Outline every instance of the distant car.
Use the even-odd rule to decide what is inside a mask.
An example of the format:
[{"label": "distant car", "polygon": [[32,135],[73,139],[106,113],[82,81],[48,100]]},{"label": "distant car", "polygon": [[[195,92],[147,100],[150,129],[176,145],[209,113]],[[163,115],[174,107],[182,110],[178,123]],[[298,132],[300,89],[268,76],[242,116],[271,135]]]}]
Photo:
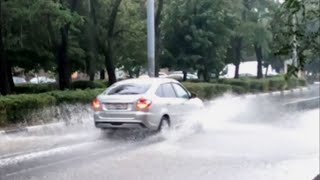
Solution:
[{"label": "distant car", "polygon": [[43,76],[37,76],[39,77],[35,77],[30,80],[30,83],[35,84],[52,83],[54,83],[57,81],[54,79]]},{"label": "distant car", "polygon": [[203,102],[192,93],[191,93],[181,84],[176,80],[164,78],[144,78],[142,79],[135,79],[125,80],[117,83],[108,88],[107,90],[98,96],[92,103],[94,111],[94,117],[95,127],[103,129],[115,129],[124,128],[129,129],[136,128],[140,129],[159,130],[173,126],[178,126],[182,120],[182,116],[194,110],[204,108]]},{"label": "distant car", "polygon": [[[168,74],[167,78],[171,78],[177,80],[183,80],[183,73],[173,73],[169,75]],[[197,76],[193,74],[187,73],[187,80],[194,80],[198,79],[198,76]]]},{"label": "distant car", "polygon": [[28,82],[24,79],[25,78],[14,76],[13,76],[13,80],[15,85],[24,84]]}]

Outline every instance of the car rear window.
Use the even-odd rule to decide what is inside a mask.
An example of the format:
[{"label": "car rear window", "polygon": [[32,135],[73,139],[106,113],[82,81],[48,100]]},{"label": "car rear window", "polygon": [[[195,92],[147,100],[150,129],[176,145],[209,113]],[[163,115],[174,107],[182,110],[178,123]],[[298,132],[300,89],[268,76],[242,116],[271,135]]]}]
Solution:
[{"label": "car rear window", "polygon": [[151,84],[121,84],[123,85],[118,85],[110,89],[107,93],[107,95],[136,95],[143,94],[147,92],[151,86]]}]

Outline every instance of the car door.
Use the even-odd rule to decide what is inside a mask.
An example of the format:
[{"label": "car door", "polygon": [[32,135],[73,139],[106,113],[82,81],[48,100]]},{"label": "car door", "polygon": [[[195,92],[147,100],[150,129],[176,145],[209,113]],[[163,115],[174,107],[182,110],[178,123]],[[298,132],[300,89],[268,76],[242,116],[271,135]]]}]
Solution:
[{"label": "car door", "polygon": [[165,105],[168,111],[172,125],[175,125],[180,114],[179,113],[179,107],[178,107],[180,104],[181,103],[177,97],[174,89],[171,83],[163,83],[165,84],[161,84],[157,91],[158,96],[159,96],[163,99],[160,101],[164,102],[163,104]]},{"label": "car door", "polygon": [[184,118],[183,118],[187,113],[193,110],[190,105],[192,104],[188,103],[190,99],[190,93],[183,87],[180,84],[176,83],[172,83],[172,85],[176,94],[176,101],[178,104],[176,106],[176,110],[179,117],[178,119],[180,123]]}]

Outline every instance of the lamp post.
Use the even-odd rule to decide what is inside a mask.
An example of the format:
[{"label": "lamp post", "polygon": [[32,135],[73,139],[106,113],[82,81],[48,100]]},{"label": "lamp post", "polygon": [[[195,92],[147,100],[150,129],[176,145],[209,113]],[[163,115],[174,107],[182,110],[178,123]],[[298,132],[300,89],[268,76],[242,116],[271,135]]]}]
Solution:
[{"label": "lamp post", "polygon": [[154,77],[155,75],[155,23],[154,4],[154,0],[147,0],[147,28],[148,34],[147,32],[148,38],[148,73],[149,77]]}]

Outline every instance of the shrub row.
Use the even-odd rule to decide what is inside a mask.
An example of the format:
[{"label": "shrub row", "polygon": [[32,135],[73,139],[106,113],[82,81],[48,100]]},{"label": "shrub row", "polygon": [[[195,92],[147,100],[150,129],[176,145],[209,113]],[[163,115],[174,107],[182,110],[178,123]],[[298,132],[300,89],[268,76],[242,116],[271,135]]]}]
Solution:
[{"label": "shrub row", "polygon": [[182,84],[190,91],[196,94],[197,94],[198,97],[204,99],[210,99],[221,95],[229,91],[231,92],[233,89],[231,85],[218,84],[206,83],[196,83],[186,82]]},{"label": "shrub row", "polygon": [[[0,96],[0,126],[18,123],[26,121],[26,116],[37,110],[58,105],[65,103],[67,104],[82,103],[88,103],[104,90],[106,88],[96,89],[77,90],[57,91],[57,90],[46,92],[42,85],[36,85],[34,86],[39,89],[33,91],[40,91],[40,94],[24,94],[5,96]],[[252,79],[238,80],[228,79],[218,80],[219,84],[211,83],[201,83],[183,82],[184,86],[189,90],[197,94],[199,98],[206,99],[210,99],[221,95],[227,92],[231,92],[239,94],[242,94],[250,92],[263,92],[273,90],[280,90],[297,87],[298,86],[306,85],[306,81],[294,79],[288,82],[281,78],[273,78],[271,79],[266,79],[260,80]],[[77,82],[74,87],[85,88],[88,82]],[[48,84],[47,87],[55,87],[51,84]],[[89,88],[96,87],[94,85]],[[55,89],[53,88],[49,90]]]},{"label": "shrub row", "polygon": [[234,86],[240,87],[245,91],[243,92],[248,92],[253,93],[260,92],[277,91],[290,89],[295,88],[301,86],[306,86],[307,83],[306,80],[293,78],[287,81],[282,77],[273,77],[275,78],[257,79],[248,78],[246,79],[220,79],[216,81],[217,83],[222,84],[226,84]]},{"label": "shrub row", "polygon": [[[14,88],[14,92],[17,94],[29,94],[42,93],[51,91],[55,91],[59,89],[58,85],[55,83],[49,83],[47,84],[28,84],[18,85]],[[107,82],[105,81],[98,80],[96,81],[76,81],[71,83],[71,90],[75,90],[80,89],[82,90],[89,89],[106,88],[107,86]]]},{"label": "shrub row", "polygon": [[35,94],[26,94],[3,96],[0,97],[0,126],[11,124],[21,123],[26,121],[28,115],[35,111],[43,109],[47,107],[54,106],[64,103],[70,104],[75,103],[88,103],[105,89],[94,89],[92,90],[86,90],[64,91],[54,91],[45,93]]}]

